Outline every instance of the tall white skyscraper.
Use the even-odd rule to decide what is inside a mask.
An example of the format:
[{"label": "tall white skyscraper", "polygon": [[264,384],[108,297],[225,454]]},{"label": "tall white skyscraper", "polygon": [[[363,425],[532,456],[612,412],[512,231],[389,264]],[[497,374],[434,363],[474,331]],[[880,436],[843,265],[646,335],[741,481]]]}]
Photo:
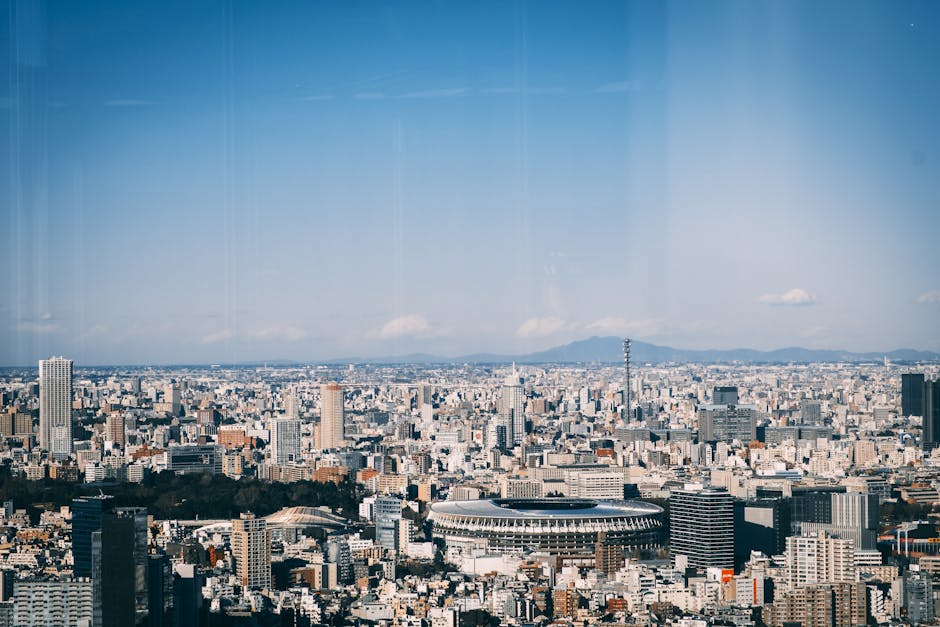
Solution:
[{"label": "tall white skyscraper", "polygon": [[507,426],[507,443],[512,445],[521,442],[525,434],[524,396],[523,379],[518,374],[514,365],[511,373],[506,379],[502,388],[501,407],[501,413]]},{"label": "tall white skyscraper", "polygon": [[320,449],[342,448],[344,437],[344,390],[341,385],[333,382],[321,386]]},{"label": "tall white skyscraper", "polygon": [[72,426],[72,381],[73,361],[59,357],[54,357],[47,360],[39,360],[40,406],[40,447],[50,452],[55,459],[64,459],[69,457],[73,451]]},{"label": "tall white skyscraper", "polygon": [[271,434],[272,454],[272,459],[276,464],[281,465],[301,460],[301,425],[300,420],[288,416],[275,419],[272,424]]}]

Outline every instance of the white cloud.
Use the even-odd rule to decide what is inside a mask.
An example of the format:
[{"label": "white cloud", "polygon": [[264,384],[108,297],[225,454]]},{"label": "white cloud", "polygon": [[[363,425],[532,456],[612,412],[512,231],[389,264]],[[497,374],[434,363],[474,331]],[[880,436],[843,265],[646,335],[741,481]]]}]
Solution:
[{"label": "white cloud", "polygon": [[929,304],[940,303],[940,290],[933,290],[922,293],[918,298],[916,302],[923,304]]},{"label": "white cloud", "polygon": [[776,306],[802,306],[811,305],[816,302],[816,297],[805,290],[801,288],[793,288],[783,293],[777,294],[769,293],[763,295],[758,299],[760,303]]},{"label": "white cloud", "polygon": [[527,319],[517,330],[515,335],[521,338],[544,337],[556,334],[567,329],[568,325],[564,320],[556,316],[550,316],[546,317],[535,317]]},{"label": "white cloud", "polygon": [[627,335],[643,337],[655,336],[663,334],[666,328],[665,322],[661,319],[648,319],[630,320],[620,317],[605,317],[585,325],[585,331],[593,333],[611,335]]},{"label": "white cloud", "polygon": [[40,316],[40,320],[44,321],[48,321],[53,319],[53,315],[49,312],[45,312]]},{"label": "white cloud", "polygon": [[209,334],[203,337],[201,341],[202,344],[211,344],[223,342],[230,340],[233,336],[232,330],[224,329]]},{"label": "white cloud", "polygon": [[374,335],[382,339],[388,339],[406,337],[421,338],[438,337],[449,334],[449,330],[432,325],[425,317],[419,314],[408,314],[408,315],[397,317],[385,323]]},{"label": "white cloud", "polygon": [[360,100],[376,100],[385,98],[385,94],[377,92],[364,92],[362,93],[358,93],[354,95],[354,98]]},{"label": "white cloud", "polygon": [[275,325],[260,330],[253,335],[257,340],[265,340],[287,342],[295,342],[304,340],[308,337],[308,333],[303,329],[291,324]]}]

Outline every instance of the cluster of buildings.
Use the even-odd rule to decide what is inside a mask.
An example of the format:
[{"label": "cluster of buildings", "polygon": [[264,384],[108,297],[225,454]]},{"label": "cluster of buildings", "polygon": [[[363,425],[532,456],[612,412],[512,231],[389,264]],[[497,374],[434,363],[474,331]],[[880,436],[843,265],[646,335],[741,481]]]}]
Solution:
[{"label": "cluster of buildings", "polygon": [[[609,366],[335,366],[76,370],[67,358],[50,358],[32,370],[6,370],[0,380],[0,460],[11,481],[71,485],[75,496],[65,503],[6,502],[0,518],[0,625],[187,625],[270,624],[372,624],[444,627],[489,620],[508,625],[669,624],[685,627],[713,624],[824,627],[933,622],[940,609],[933,577],[940,569],[940,535],[934,514],[940,498],[940,367],[931,364],[645,365],[629,374]],[[328,503],[302,503],[271,513],[240,503],[233,518],[184,520],[146,505],[117,506],[108,489],[123,482],[148,483],[160,472],[266,482],[333,482],[361,492],[357,517]]]}]

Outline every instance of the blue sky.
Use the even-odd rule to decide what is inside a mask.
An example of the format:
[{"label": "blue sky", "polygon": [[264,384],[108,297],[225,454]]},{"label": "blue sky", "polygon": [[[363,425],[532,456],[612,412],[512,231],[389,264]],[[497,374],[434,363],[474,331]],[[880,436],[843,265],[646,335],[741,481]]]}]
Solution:
[{"label": "blue sky", "polygon": [[292,2],[7,2],[2,15],[0,101],[0,194],[3,216],[0,231],[0,364],[23,364],[55,352],[85,363],[165,363],[376,356],[422,351],[449,354],[535,350],[586,336],[617,334],[685,348],[805,346],[875,351],[903,347],[940,350],[940,211],[940,6],[930,2]]}]

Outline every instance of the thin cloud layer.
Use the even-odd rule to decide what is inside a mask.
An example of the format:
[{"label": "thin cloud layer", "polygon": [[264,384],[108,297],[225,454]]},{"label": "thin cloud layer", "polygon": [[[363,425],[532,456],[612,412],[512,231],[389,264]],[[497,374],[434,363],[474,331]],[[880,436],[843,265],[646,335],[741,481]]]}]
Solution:
[{"label": "thin cloud layer", "polygon": [[419,314],[410,314],[395,318],[386,322],[376,334],[379,338],[383,339],[406,338],[421,338],[440,337],[449,334],[447,329],[434,326],[423,316]]},{"label": "thin cloud layer", "polygon": [[516,337],[523,338],[545,337],[553,335],[565,330],[568,326],[564,320],[556,316],[550,316],[546,317],[533,317],[525,320],[515,333]]},{"label": "thin cloud layer", "polygon": [[303,329],[291,324],[286,324],[282,325],[276,325],[264,328],[254,334],[254,338],[258,340],[267,340],[285,342],[295,342],[303,340],[308,337],[308,333]]},{"label": "thin cloud layer", "polygon": [[940,290],[933,290],[922,293],[918,298],[917,302],[921,304],[929,304],[940,303]]},{"label": "thin cloud layer", "polygon": [[604,317],[584,326],[585,331],[596,334],[609,335],[628,335],[644,337],[656,336],[664,333],[666,325],[662,319],[648,319],[630,320],[620,317]]},{"label": "thin cloud layer", "polygon": [[783,293],[776,294],[770,293],[760,296],[759,301],[761,303],[776,306],[807,306],[816,303],[816,297],[804,289],[800,288],[794,288]]},{"label": "thin cloud layer", "polygon": [[201,341],[202,344],[213,344],[228,341],[233,337],[232,331],[228,329],[224,329],[209,334],[203,337]]}]

